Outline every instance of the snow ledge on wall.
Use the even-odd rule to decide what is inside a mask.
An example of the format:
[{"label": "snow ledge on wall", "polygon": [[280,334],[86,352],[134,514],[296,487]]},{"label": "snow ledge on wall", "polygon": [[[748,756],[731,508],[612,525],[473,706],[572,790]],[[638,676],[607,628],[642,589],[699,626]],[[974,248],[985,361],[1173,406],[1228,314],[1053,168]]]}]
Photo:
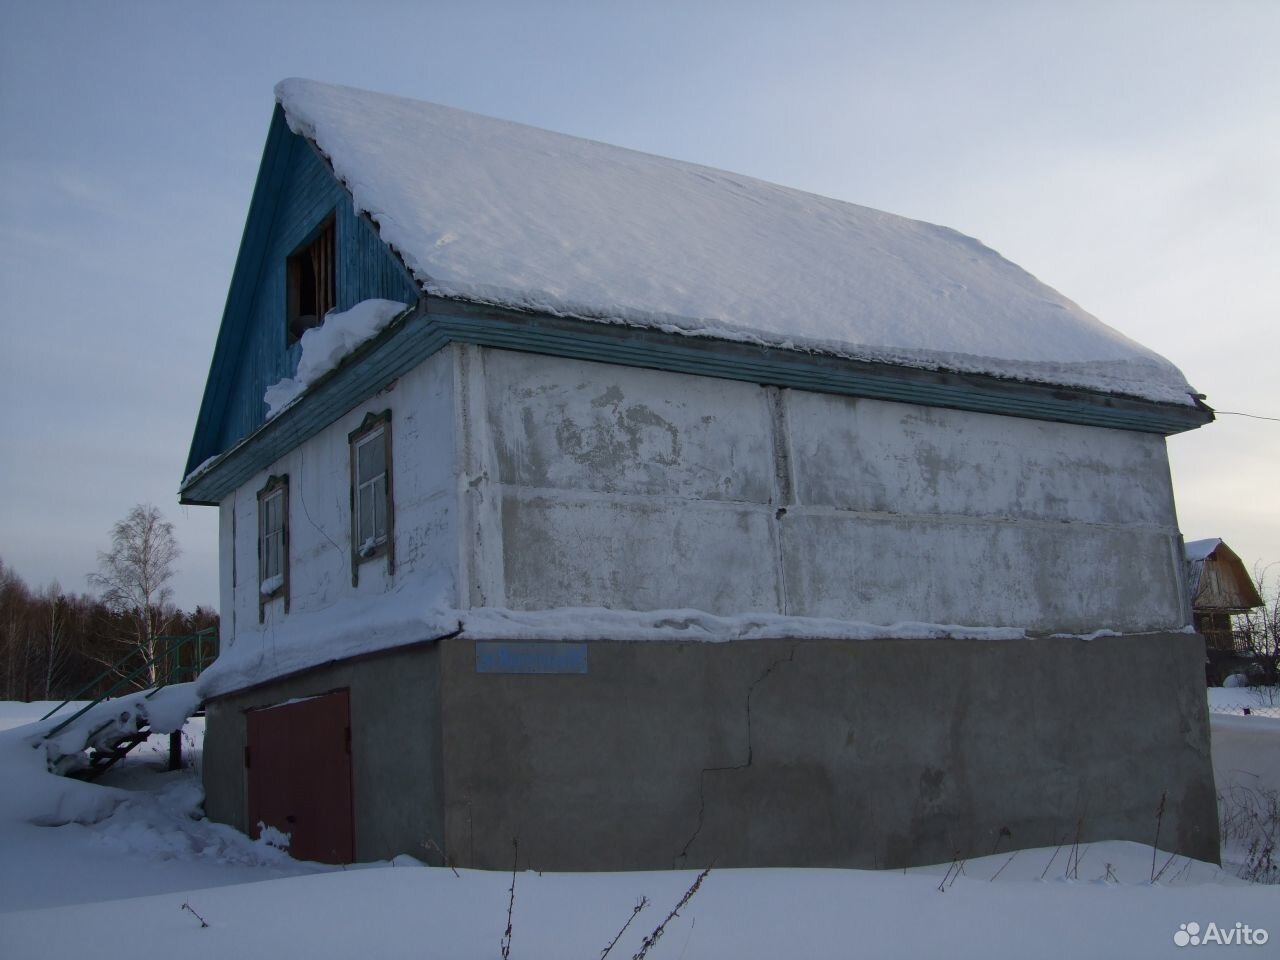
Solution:
[{"label": "snow ledge on wall", "polygon": [[266,389],[264,399],[268,408],[266,417],[271,420],[305,393],[308,388],[326,374],[337,368],[345,357],[386,328],[392,321],[409,309],[407,304],[383,299],[370,299],[359,302],[345,312],[329,312],[319,326],[306,330],[301,337],[301,354],[295,375],[280,380]]},{"label": "snow ledge on wall", "polygon": [[[457,610],[426,600],[432,590],[398,589],[379,598],[376,621],[370,621],[368,602],[352,597],[322,609],[279,616],[269,610],[262,630],[246,630],[224,647],[218,659],[197,681],[202,698],[217,696],[335,661],[449,637],[504,641],[727,642],[761,640],[820,640],[945,639],[987,641],[1018,641],[1030,636],[1024,628],[902,622],[888,625],[846,620],[754,613],[723,617],[692,609],[634,611],[599,608],[564,608],[536,611],[484,608]],[[1102,629],[1083,639],[1120,634]],[[1078,635],[1062,635],[1060,639],[1079,639]]]}]

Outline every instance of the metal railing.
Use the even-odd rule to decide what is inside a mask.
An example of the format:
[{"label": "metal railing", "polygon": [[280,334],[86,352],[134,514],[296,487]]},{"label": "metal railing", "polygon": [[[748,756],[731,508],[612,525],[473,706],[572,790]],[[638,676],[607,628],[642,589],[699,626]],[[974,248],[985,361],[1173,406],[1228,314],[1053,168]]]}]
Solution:
[{"label": "metal railing", "polygon": [[[194,680],[217,657],[217,627],[209,627],[192,634],[176,636],[166,635],[155,638],[155,655],[144,660],[127,673],[120,672],[140,654],[137,649],[132,650],[109,667],[73,695],[40,718],[46,720],[99,686],[104,681],[114,675],[120,676],[105,692],[54,727],[44,736],[52,737],[100,703],[131,687],[138,689],[137,679],[144,674],[150,674],[154,667],[156,684],[145,695],[150,697],[169,684]],[[191,650],[195,652],[183,662],[183,653]],[[212,653],[206,656],[206,644],[211,641]]]}]

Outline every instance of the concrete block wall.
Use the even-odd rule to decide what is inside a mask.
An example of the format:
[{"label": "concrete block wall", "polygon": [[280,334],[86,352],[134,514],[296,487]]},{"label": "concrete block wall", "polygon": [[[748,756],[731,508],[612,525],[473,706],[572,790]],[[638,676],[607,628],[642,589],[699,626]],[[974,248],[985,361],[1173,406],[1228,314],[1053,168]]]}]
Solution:
[{"label": "concrete block wall", "polygon": [[1192,634],[1153,634],[1120,638],[1047,638],[1016,642],[933,640],[589,643],[587,674],[499,675],[475,671],[475,643],[461,639],[442,641],[443,757],[447,849],[457,862],[488,869],[509,869],[511,838],[519,837],[522,862],[535,869],[568,871],[753,866],[903,867],[1073,841],[1121,839],[1150,844],[1161,799],[1166,798],[1161,847],[1211,862],[1219,857],[1216,806],[1202,678],[1202,641]]},{"label": "concrete block wall", "polygon": [[[444,606],[537,609],[590,606],[642,610],[688,608],[726,615],[756,612],[849,619],[884,625],[903,621],[1022,627],[1039,633],[1178,629],[1188,622],[1177,526],[1163,437],[774,388],[731,381],[453,344],[243,485],[220,507],[222,647],[299,641],[305,615],[361,604],[368,624],[394,617],[385,595],[416,592]],[[396,572],[379,563],[362,564],[358,586],[351,583],[348,432],[369,412],[392,409]],[[271,473],[290,476],[290,607],[273,598],[258,621],[257,492]]]},{"label": "concrete block wall", "polygon": [[1180,629],[1188,620],[1178,558],[1180,548],[1164,439],[1153,435],[771,388],[710,378],[470,347],[457,348],[462,461],[466,466],[463,546],[470,604],[528,609],[585,606],[637,609],[693,608],[723,615],[759,611],[890,624],[902,621],[1024,627],[1040,633]]}]

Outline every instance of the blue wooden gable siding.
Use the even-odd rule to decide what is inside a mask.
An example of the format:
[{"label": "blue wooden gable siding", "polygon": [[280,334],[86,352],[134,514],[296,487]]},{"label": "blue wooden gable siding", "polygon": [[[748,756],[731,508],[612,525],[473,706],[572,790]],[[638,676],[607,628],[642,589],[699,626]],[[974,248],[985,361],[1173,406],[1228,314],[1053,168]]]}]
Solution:
[{"label": "blue wooden gable siding", "polygon": [[263,398],[266,387],[295,372],[302,347],[297,343],[286,348],[286,260],[331,214],[335,214],[336,309],[345,310],[365,299],[382,298],[414,304],[420,292],[398,259],[386,248],[370,224],[356,215],[349,194],[307,140],[289,131],[278,108],[272,124],[232,284],[201,416],[187,470],[234,445],[264,424],[266,407]]}]

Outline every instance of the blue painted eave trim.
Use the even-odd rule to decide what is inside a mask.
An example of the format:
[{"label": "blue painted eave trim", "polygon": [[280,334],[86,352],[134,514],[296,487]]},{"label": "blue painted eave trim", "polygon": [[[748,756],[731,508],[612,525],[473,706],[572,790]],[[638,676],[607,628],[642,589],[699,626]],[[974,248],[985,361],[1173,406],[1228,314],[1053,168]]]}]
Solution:
[{"label": "blue painted eave trim", "polygon": [[393,322],[381,334],[352,352],[339,366],[315,382],[302,397],[218,457],[196,476],[185,480],[180,491],[180,503],[214,505],[257,473],[324,429],[354,407],[431,356],[448,342],[445,333],[427,320],[423,300],[415,307]]},{"label": "blue painted eave trim", "polygon": [[1213,411],[1198,400],[1192,405],[1168,404],[1102,392],[985,376],[862,361],[792,349],[667,333],[652,329],[518,312],[428,297],[428,309],[434,320],[448,331],[451,340],[529,352],[614,363],[844,395],[1170,435],[1198,427],[1214,420]]},{"label": "blue painted eave trim", "polygon": [[715,377],[827,393],[1168,435],[1198,427],[1214,419],[1208,406],[1163,404],[1129,397],[986,377],[871,363],[764,346],[697,338],[632,327],[497,309],[434,297],[423,297],[414,308],[311,387],[299,401],[226,452],[198,476],[184,483],[180,495],[182,503],[213,504],[381,389],[452,342]]}]

